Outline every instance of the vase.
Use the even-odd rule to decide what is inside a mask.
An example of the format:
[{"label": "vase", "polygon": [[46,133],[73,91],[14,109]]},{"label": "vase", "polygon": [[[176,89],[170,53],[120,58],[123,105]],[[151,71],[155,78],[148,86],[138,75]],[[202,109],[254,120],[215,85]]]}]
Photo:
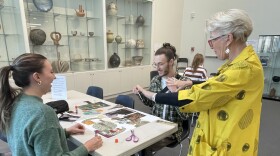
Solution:
[{"label": "vase", "polygon": [[272,82],[279,82],[280,81],[280,77],[278,76],[273,76],[272,80],[274,81]]},{"label": "vase", "polygon": [[43,30],[39,29],[32,29],[30,32],[29,38],[30,36],[30,41],[35,45],[41,45],[45,42],[46,38],[46,34]]},{"label": "vase", "polygon": [[107,34],[107,43],[112,43],[114,39],[113,32],[110,31],[112,30],[108,30],[106,34]]},{"label": "vase", "polygon": [[136,41],[134,39],[130,39],[128,40],[127,40],[125,45],[127,49],[128,48],[135,48],[136,46]]},{"label": "vase", "polygon": [[269,93],[269,97],[275,97],[276,93],[276,89],[274,88],[272,88]]},{"label": "vase", "polygon": [[117,15],[117,13],[118,9],[116,4],[112,2],[108,4],[107,7],[107,14],[113,16],[113,15]]},{"label": "vase", "polygon": [[117,67],[120,65],[120,57],[116,54],[118,53],[115,53],[110,57],[109,62],[112,68],[116,68]]},{"label": "vase", "polygon": [[115,37],[115,40],[118,44],[121,43],[122,39],[122,37],[118,35]]},{"label": "vase", "polygon": [[136,48],[144,48],[144,41],[141,39],[137,40],[136,41]]},{"label": "vase", "polygon": [[143,26],[145,22],[145,20],[143,16],[141,15],[139,16],[138,16],[136,20],[136,24],[139,26]]}]

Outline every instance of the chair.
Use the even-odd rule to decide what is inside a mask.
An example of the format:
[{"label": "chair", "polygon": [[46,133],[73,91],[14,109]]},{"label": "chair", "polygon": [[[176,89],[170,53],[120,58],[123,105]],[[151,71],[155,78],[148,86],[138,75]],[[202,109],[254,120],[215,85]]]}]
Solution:
[{"label": "chair", "polygon": [[5,155],[6,155],[10,154],[11,156],[11,153],[9,147],[7,143],[7,138],[3,135],[2,134],[0,131],[0,156]]},{"label": "chair", "polygon": [[186,68],[187,66],[188,68],[188,58],[178,58],[177,61],[176,70],[178,74],[183,74]]},{"label": "chair", "polygon": [[151,71],[150,74],[150,82],[152,80],[154,76],[158,75],[158,71]]},{"label": "chair", "polygon": [[115,101],[116,104],[120,104],[126,107],[134,109],[134,99],[127,95],[118,95]]},{"label": "chair", "polygon": [[103,99],[103,89],[99,87],[95,86],[91,86],[89,87],[88,88],[86,94],[89,95],[90,95],[97,98],[102,99]]},{"label": "chair", "polygon": [[172,148],[177,147],[175,146],[180,145],[180,149],[179,156],[181,156],[182,148],[183,147],[182,142],[184,140],[187,138],[190,144],[190,139],[189,137],[191,126],[189,119],[186,120],[183,120],[182,127],[183,125],[183,131],[181,135],[181,141],[179,142],[177,141],[172,143],[168,145],[167,146],[167,147]]}]

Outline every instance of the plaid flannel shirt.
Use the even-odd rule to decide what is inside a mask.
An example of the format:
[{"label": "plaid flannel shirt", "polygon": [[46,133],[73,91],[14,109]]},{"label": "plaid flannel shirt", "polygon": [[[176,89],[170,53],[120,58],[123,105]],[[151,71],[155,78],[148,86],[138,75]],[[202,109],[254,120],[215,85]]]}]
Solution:
[{"label": "plaid flannel shirt", "polygon": [[[180,112],[178,107],[173,106],[169,105],[162,104],[158,104],[144,96],[142,96],[142,102],[146,105],[150,107],[152,107],[152,115],[162,118],[162,119],[170,121],[178,124],[178,131],[172,135],[180,142],[181,140],[181,136],[183,129],[182,124],[183,120],[186,116],[185,114]],[[158,93],[162,90],[163,90],[161,83],[161,76],[157,75],[152,79],[150,84],[149,91],[156,93]],[[177,74],[175,77],[180,80],[181,76]]]}]

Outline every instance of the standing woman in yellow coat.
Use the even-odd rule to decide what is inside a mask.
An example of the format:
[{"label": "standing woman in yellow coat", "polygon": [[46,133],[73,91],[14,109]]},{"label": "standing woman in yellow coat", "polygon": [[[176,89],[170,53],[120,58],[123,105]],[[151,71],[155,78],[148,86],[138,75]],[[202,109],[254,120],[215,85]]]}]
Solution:
[{"label": "standing woman in yellow coat", "polygon": [[[251,20],[245,11],[237,9],[231,9],[224,12],[219,12],[207,21],[207,29],[210,34],[209,44],[220,60],[228,60],[218,70],[217,76],[210,78],[205,82],[197,85],[193,85],[191,89],[168,94],[160,93],[156,94],[148,92],[140,87],[135,89],[134,92],[142,92],[147,97],[149,97],[158,103],[162,103],[179,106],[182,112],[201,112],[189,147],[188,156],[257,156],[258,151],[261,104],[262,95],[264,84],[264,79],[262,66],[257,55],[251,45],[247,46],[246,42],[253,29]],[[176,83],[173,78],[168,83],[169,87],[176,91]]]}]

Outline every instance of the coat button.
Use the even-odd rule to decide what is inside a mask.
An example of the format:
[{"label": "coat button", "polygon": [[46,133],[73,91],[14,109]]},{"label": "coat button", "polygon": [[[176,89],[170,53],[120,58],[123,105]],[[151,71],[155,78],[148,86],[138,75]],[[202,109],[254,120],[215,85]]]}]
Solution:
[{"label": "coat button", "polygon": [[218,112],[217,117],[219,120],[226,121],[229,117],[228,113],[226,111],[222,110]]},{"label": "coat button", "polygon": [[248,143],[245,143],[242,148],[242,151],[245,152],[249,150],[250,146]]}]

